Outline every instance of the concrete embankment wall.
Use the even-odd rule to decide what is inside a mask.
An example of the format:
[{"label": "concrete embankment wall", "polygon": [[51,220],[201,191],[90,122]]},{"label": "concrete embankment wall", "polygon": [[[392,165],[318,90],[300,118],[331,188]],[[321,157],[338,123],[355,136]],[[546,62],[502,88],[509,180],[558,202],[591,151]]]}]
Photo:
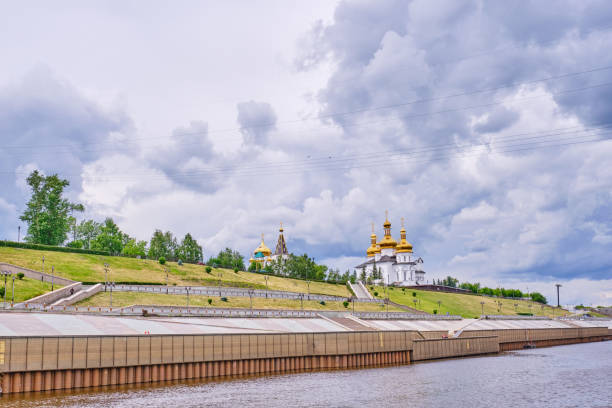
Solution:
[{"label": "concrete embankment wall", "polygon": [[403,331],[399,332],[356,332],[277,334],[188,335],[100,336],[74,337],[52,337],[0,338],[0,364],[2,393],[8,393],[86,387],[113,384],[121,384],[245,374],[265,373],[324,368],[348,368],[368,365],[408,363],[414,332]]},{"label": "concrete embankment wall", "polygon": [[413,351],[411,357],[411,361],[417,361],[474,355],[494,353],[498,353],[500,349],[499,341],[497,336],[482,336],[480,337],[457,338],[443,339],[415,339],[413,343]]},{"label": "concrete embankment wall", "polygon": [[529,344],[541,347],[595,341],[601,341],[609,338],[607,327],[585,327],[581,328],[554,328],[532,329],[510,329],[488,330],[475,330],[471,331],[467,330],[461,333],[460,338],[467,338],[477,336],[497,336],[500,344],[500,351],[504,351],[520,349],[525,345]]},{"label": "concrete embankment wall", "polygon": [[7,393],[161,381],[249,374],[276,373],[299,370],[358,367],[385,364],[407,364],[414,361],[477,355],[521,348],[528,343],[538,347],[603,340],[608,338],[608,327],[571,328],[488,330],[464,331],[459,338],[442,338],[443,332],[393,331],[358,331],[315,333],[233,334],[139,335],[115,336],[60,336],[0,337],[0,384],[2,393]]}]

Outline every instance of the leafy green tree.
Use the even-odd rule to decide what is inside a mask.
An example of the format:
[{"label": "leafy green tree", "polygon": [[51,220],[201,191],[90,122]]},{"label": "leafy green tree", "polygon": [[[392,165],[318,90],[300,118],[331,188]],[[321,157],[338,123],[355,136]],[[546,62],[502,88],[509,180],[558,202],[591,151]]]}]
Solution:
[{"label": "leafy green tree", "polygon": [[70,226],[71,218],[74,211],[80,212],[84,211],[84,205],[70,202],[63,197],[64,189],[69,186],[68,180],[60,179],[56,173],[47,177],[35,170],[30,174],[26,180],[32,192],[31,197],[24,212],[19,219],[28,223],[28,230],[25,238],[27,242],[57,246],[66,241]]},{"label": "leafy green tree", "polygon": [[207,264],[212,265],[217,265],[217,266],[230,269],[237,268],[240,270],[245,270],[244,257],[237,251],[230,248],[226,248],[220,252],[216,257],[211,257],[207,262]]},{"label": "leafy green tree", "polygon": [[87,249],[91,249],[91,243],[101,232],[102,224],[93,220],[82,220],[76,228],[76,232],[75,241],[81,241],[83,244],[83,248]]},{"label": "leafy green tree", "polygon": [[156,259],[163,256],[167,259],[175,259],[178,246],[177,242],[170,231],[164,233],[160,230],[155,230],[155,231],[150,241],[148,255],[149,258]]},{"label": "leafy green tree", "polygon": [[134,257],[138,256],[145,257],[146,255],[146,247],[147,241],[137,241],[134,239],[130,239],[125,245],[122,250],[121,253],[126,256]]},{"label": "leafy green tree", "polygon": [[202,248],[197,242],[191,235],[192,234],[187,233],[181,242],[178,248],[177,253],[177,257],[186,262],[195,263],[201,261],[203,257],[203,253]]},{"label": "leafy green tree", "polygon": [[112,218],[106,218],[100,229],[100,233],[91,241],[91,249],[98,250],[107,251],[114,255],[120,254],[124,246],[130,239],[130,237],[123,233],[115,223]]},{"label": "leafy green tree", "polygon": [[533,292],[529,294],[531,295],[530,296],[533,301],[543,304],[547,304],[547,300],[541,293],[537,292]]},{"label": "leafy green tree", "polygon": [[317,265],[313,259],[306,254],[299,256],[290,253],[288,260],[286,262],[286,268],[289,276],[292,277],[315,280],[325,280],[327,270],[327,266],[323,265]]}]

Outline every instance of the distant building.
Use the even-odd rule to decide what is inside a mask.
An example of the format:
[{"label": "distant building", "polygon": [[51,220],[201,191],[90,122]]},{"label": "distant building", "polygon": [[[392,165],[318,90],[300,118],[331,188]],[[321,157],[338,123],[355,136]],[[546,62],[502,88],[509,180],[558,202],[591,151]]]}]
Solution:
[{"label": "distant building", "polygon": [[249,262],[259,264],[260,267],[264,267],[272,261],[275,261],[279,259],[286,260],[289,258],[289,254],[284,236],[284,230],[281,222],[280,226],[278,239],[274,253],[266,245],[264,241],[264,234],[261,235],[261,244],[254,250],[253,255],[249,260]]},{"label": "distant building", "polygon": [[372,233],[370,237],[371,243],[370,247],[366,251],[366,261],[354,267],[357,276],[360,278],[365,271],[365,277],[375,280],[379,280],[387,284],[393,284],[403,286],[407,286],[424,281],[424,277],[425,273],[422,268],[423,260],[413,253],[413,247],[406,239],[406,231],[403,225],[403,218],[402,221],[402,227],[400,231],[400,242],[395,241],[391,235],[391,224],[388,219],[388,213],[383,225],[384,231],[384,235],[381,241],[377,242],[377,237],[374,230],[374,223],[372,226]]}]

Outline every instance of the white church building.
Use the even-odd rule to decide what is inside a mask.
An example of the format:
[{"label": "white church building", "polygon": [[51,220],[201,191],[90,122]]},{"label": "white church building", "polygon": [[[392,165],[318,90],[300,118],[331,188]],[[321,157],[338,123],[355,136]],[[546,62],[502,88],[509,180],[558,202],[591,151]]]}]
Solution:
[{"label": "white church building", "polygon": [[406,231],[404,228],[402,218],[402,227],[400,231],[400,242],[398,243],[391,235],[391,224],[388,219],[388,215],[386,215],[386,219],[383,225],[384,229],[384,236],[378,243],[374,228],[372,224],[371,245],[366,251],[367,259],[362,264],[355,266],[355,272],[359,278],[365,272],[366,279],[374,276],[386,284],[402,286],[409,286],[423,282],[425,273],[422,268],[423,260],[414,254],[412,245],[406,239]]}]

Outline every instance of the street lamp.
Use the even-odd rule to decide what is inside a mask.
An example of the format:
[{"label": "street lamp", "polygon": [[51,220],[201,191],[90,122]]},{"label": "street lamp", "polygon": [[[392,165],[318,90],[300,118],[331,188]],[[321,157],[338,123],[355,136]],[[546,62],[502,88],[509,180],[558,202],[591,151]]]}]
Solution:
[{"label": "street lamp", "polygon": [[306,281],[307,285],[308,295],[308,300],[310,300],[310,292],[309,288],[310,282],[309,280]]},{"label": "street lamp", "polygon": [[54,266],[52,266],[51,283],[51,290],[53,293],[54,289]]},{"label": "street lamp", "polygon": [[4,276],[4,306],[6,309],[6,300],[7,292],[6,288],[7,286],[7,278],[10,273],[10,272],[5,270],[0,273],[0,274]]},{"label": "street lamp", "polygon": [[441,302],[442,304],[441,300],[439,300],[437,301],[438,307],[440,310],[441,313]]},{"label": "street lamp", "polygon": [[14,288],[15,284],[15,276],[13,273],[12,278],[12,296],[11,307],[14,303],[14,298],[15,292]]},{"label": "street lamp", "polygon": [[187,308],[189,312],[189,297],[190,287],[186,287],[187,299]]},{"label": "street lamp", "polygon": [[252,311],[253,307],[253,297],[254,291],[253,289],[249,289],[248,291],[250,299],[250,308]]},{"label": "street lamp", "polygon": [[108,263],[104,263],[105,279],[105,293],[107,289],[108,279],[108,273],[109,265]]},{"label": "street lamp", "polygon": [[113,287],[115,286],[115,282],[108,282],[108,284],[110,288],[110,308],[112,308],[112,299]]},{"label": "street lamp", "polygon": [[482,310],[481,314],[484,315],[484,306],[485,302],[483,301],[480,302],[481,306],[481,312]]},{"label": "street lamp", "polygon": [[44,268],[45,261],[45,257],[43,254],[42,259],[42,271],[43,275],[45,273]]}]

